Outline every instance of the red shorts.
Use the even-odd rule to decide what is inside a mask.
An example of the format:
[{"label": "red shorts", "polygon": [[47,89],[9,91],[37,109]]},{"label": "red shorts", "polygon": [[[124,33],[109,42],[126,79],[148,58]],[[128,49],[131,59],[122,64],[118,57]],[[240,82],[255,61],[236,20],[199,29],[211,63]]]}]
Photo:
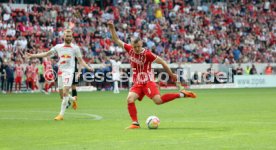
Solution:
[{"label": "red shorts", "polygon": [[156,95],[160,95],[160,94],[157,84],[154,82],[151,81],[145,84],[135,84],[131,87],[130,92],[134,92],[135,93],[140,97],[137,98],[141,101],[145,95],[150,98],[152,98]]},{"label": "red shorts", "polygon": [[22,81],[22,77],[16,77],[15,80],[16,83],[21,83]]},{"label": "red shorts", "polygon": [[29,77],[25,80],[28,82],[33,82],[33,79],[30,77]]}]

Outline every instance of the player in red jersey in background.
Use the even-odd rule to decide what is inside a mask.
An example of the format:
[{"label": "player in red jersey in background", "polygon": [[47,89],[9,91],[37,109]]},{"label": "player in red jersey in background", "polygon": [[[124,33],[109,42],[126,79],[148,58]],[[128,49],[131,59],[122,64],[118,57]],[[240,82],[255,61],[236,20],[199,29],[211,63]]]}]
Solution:
[{"label": "player in red jersey in background", "polygon": [[21,62],[22,61],[18,60],[16,65],[15,68],[15,92],[17,93],[21,91],[22,79],[24,70],[22,64],[21,66]]},{"label": "player in red jersey in background", "polygon": [[38,83],[37,85],[38,81],[38,75],[39,75],[38,71],[38,67],[36,66],[37,62],[37,60],[33,60],[32,62],[32,66],[31,70],[32,74],[31,73],[32,82],[31,80],[32,88],[33,92],[34,90],[38,90],[39,88],[38,87]]},{"label": "player in red jersey in background", "polygon": [[32,77],[32,72],[33,68],[30,60],[28,67],[27,65],[26,70],[26,87],[28,91],[29,89],[32,90],[32,80],[33,82]]},{"label": "player in red jersey in background", "polygon": [[130,116],[132,120],[132,124],[126,129],[136,129],[140,127],[137,116],[137,112],[135,102],[137,99],[141,101],[145,95],[152,99],[154,103],[158,105],[166,103],[171,101],[177,98],[185,97],[186,98],[190,97],[191,98],[196,98],[196,94],[192,92],[183,90],[178,93],[171,93],[165,94],[161,96],[158,88],[152,77],[153,76],[152,71],[151,64],[154,62],[162,65],[165,70],[173,81],[177,81],[177,75],[173,73],[164,60],[154,54],[149,50],[142,47],[143,43],[141,39],[137,37],[133,39],[131,44],[127,44],[119,39],[116,33],[115,27],[112,21],[110,21],[107,23],[111,32],[113,41],[119,46],[124,48],[128,54],[133,72],[133,81],[134,85],[131,88],[127,98],[128,107],[128,111]]},{"label": "player in red jersey in background", "polygon": [[50,57],[45,57],[43,60],[44,75],[45,81],[45,88],[44,86],[46,94],[48,94],[48,89],[50,89],[55,83],[54,75],[52,65],[52,61],[51,63]]},{"label": "player in red jersey in background", "polygon": [[38,68],[36,66],[36,62],[37,61],[33,60],[32,59],[31,64],[28,65],[26,69],[26,77],[27,77],[26,81],[27,89],[30,88],[31,88],[32,92],[37,89],[38,89],[37,83],[38,79]]}]

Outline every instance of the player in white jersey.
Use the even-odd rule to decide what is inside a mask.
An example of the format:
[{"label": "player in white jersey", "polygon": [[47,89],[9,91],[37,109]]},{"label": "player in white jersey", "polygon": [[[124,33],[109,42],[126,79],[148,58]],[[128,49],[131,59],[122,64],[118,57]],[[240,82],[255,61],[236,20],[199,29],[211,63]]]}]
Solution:
[{"label": "player in white jersey", "polygon": [[64,43],[62,44],[58,44],[52,48],[51,49],[50,51],[36,54],[31,54],[27,53],[26,56],[28,58],[46,57],[51,55],[55,53],[57,53],[59,60],[58,64],[59,68],[58,75],[58,86],[63,89],[63,95],[64,93],[63,99],[61,105],[61,110],[58,116],[55,117],[55,120],[63,120],[63,118],[66,108],[66,106],[69,100],[73,101],[73,108],[76,109],[77,107],[76,99],[73,97],[69,95],[69,90],[71,87],[73,79],[73,75],[75,66],[75,56],[82,67],[83,66],[89,70],[92,70],[92,68],[86,64],[84,60],[82,59],[82,55],[80,51],[80,48],[76,45],[71,43],[73,39],[72,32],[69,28],[64,31]]},{"label": "player in white jersey", "polygon": [[119,91],[118,84],[120,80],[120,68],[121,62],[119,61],[119,57],[114,58],[116,59],[110,59],[110,61],[112,64],[112,78],[114,82],[114,88],[113,92],[117,94],[118,92],[119,94]]}]

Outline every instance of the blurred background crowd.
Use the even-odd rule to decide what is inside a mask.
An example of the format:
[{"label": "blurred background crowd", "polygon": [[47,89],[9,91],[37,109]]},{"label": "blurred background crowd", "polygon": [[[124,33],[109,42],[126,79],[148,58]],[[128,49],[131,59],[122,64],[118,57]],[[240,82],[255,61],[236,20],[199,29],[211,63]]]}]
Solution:
[{"label": "blurred background crowd", "polygon": [[[40,0],[36,1],[32,0],[6,0],[7,3],[0,3],[0,62],[2,67],[5,62],[12,65],[17,63],[28,64],[33,61],[40,65],[43,60],[27,60],[23,57],[25,52],[36,53],[48,50],[55,45],[62,42],[63,30],[68,27],[72,28],[74,32],[74,42],[80,46],[85,60],[90,64],[110,64],[109,59],[114,57],[118,58],[123,63],[128,63],[128,59],[124,50],[113,43],[110,38],[111,36],[106,25],[106,20],[113,20],[117,29],[119,38],[126,42],[130,42],[130,38],[134,36],[140,36],[144,42],[144,46],[152,50],[153,52],[162,57],[169,63],[217,63],[221,64],[250,63],[276,63],[276,5],[275,1],[265,0],[254,0],[250,1],[244,0],[235,1],[187,0]],[[57,59],[52,59],[53,65],[57,63]]]}]

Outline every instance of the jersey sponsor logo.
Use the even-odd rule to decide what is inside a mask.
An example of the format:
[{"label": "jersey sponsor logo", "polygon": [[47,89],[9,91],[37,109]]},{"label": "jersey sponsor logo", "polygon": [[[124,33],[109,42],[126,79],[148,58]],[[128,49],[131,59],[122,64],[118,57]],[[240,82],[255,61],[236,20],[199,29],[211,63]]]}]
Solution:
[{"label": "jersey sponsor logo", "polygon": [[71,56],[67,54],[65,54],[60,57],[62,58],[71,58]]},{"label": "jersey sponsor logo", "polygon": [[133,62],[141,65],[145,63],[143,61],[138,59],[134,57],[130,57],[130,60]]},{"label": "jersey sponsor logo", "polygon": [[60,65],[65,64],[68,62],[66,61],[62,61],[61,60]]}]

